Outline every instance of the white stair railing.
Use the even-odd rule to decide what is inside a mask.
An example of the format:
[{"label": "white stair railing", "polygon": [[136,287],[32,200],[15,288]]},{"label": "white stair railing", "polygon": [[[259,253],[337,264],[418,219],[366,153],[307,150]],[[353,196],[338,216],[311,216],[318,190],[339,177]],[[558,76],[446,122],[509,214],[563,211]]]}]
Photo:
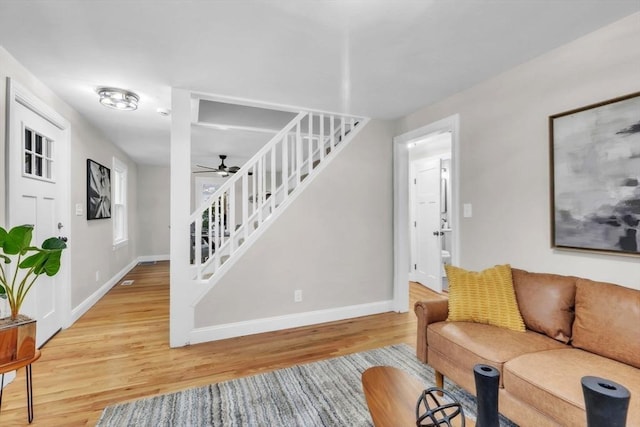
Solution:
[{"label": "white stair railing", "polygon": [[320,164],[335,154],[337,146],[342,143],[350,132],[363,122],[362,118],[323,113],[301,112],[279,132],[195,211],[191,214],[191,264],[194,270],[194,279],[210,281],[223,264],[236,254],[241,246],[249,244],[256,232],[296,191],[309,176],[314,173]]}]

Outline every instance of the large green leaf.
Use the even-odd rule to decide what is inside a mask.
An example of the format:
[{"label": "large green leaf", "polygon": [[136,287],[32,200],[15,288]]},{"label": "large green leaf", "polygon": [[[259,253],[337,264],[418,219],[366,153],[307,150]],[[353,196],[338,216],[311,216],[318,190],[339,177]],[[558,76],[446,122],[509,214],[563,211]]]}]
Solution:
[{"label": "large green leaf", "polygon": [[54,276],[59,270],[61,266],[61,250],[49,253],[49,257],[44,265],[44,272],[49,276]]},{"label": "large green leaf", "polygon": [[44,241],[42,245],[42,249],[53,250],[61,250],[66,248],[67,246],[65,242],[61,239],[56,237],[52,237]]},{"label": "large green leaf", "polygon": [[4,252],[9,255],[24,254],[30,246],[32,238],[33,226],[31,225],[23,225],[12,228],[7,234],[2,246]]},{"label": "large green leaf", "polygon": [[5,299],[7,298],[6,291],[3,285],[0,284],[0,298]]},{"label": "large green leaf", "polygon": [[8,233],[7,232],[4,228],[0,227],[0,247],[3,247]]},{"label": "large green leaf", "polygon": [[61,264],[60,262],[62,249],[57,249],[55,250],[41,250],[37,253],[30,256],[20,263],[20,268],[28,269],[29,268],[33,268],[33,274],[39,275],[44,273],[51,277],[59,271]]},{"label": "large green leaf", "polygon": [[20,268],[27,269],[34,267],[34,271],[39,268],[37,267],[46,262],[47,254],[43,251],[39,251],[36,253],[31,255],[23,260],[19,265]]}]

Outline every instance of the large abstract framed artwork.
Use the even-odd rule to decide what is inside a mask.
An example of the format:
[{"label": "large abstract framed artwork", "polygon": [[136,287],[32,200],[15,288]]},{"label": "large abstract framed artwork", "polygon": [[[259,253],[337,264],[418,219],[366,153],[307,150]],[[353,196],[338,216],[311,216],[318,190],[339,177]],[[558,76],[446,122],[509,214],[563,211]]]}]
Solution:
[{"label": "large abstract framed artwork", "polygon": [[555,115],[549,117],[551,170],[552,247],[596,251],[620,254],[640,255],[640,92]]},{"label": "large abstract framed artwork", "polygon": [[110,169],[90,159],[87,159],[87,220],[111,218],[111,190]]}]

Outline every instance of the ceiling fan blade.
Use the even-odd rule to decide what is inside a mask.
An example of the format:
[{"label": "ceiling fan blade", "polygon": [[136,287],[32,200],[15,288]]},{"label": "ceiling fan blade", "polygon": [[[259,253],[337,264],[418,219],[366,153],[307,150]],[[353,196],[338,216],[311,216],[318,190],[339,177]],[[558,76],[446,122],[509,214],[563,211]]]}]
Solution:
[{"label": "ceiling fan blade", "polygon": [[202,173],[218,173],[214,170],[201,170],[199,171],[193,171],[191,172],[195,174]]},{"label": "ceiling fan blade", "polygon": [[235,173],[239,171],[240,169],[240,167],[234,166],[228,168],[228,172],[233,173]]},{"label": "ceiling fan blade", "polygon": [[208,166],[201,165],[197,164],[196,166],[201,168],[208,169],[212,171],[217,171],[220,169]]}]

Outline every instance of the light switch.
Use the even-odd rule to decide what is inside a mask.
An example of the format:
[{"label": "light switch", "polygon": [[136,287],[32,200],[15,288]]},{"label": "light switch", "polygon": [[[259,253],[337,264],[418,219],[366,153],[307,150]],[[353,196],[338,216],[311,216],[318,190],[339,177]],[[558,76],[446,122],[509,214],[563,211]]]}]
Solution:
[{"label": "light switch", "polygon": [[464,203],[466,204],[463,204],[463,217],[468,218],[472,217],[472,204],[468,203]]},{"label": "light switch", "polygon": [[78,216],[82,216],[83,214],[83,208],[82,204],[78,203],[75,206],[75,215]]}]

